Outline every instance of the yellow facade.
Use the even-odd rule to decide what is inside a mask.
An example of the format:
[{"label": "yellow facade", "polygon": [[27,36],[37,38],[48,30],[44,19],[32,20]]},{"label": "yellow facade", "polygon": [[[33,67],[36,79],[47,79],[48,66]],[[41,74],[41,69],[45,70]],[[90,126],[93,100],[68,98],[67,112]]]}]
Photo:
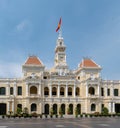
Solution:
[{"label": "yellow facade", "polygon": [[120,113],[120,81],[111,81],[103,80],[100,75],[101,71],[101,67],[92,60],[88,58],[83,58],[80,64],[76,70],[69,70],[66,60],[66,52],[65,54],[66,47],[63,39],[60,35],[57,40],[55,51],[54,68],[53,66],[50,70],[46,70],[44,65],[38,57],[34,56],[30,56],[22,66],[23,76],[22,78],[7,79],[0,79],[0,114],[8,114],[11,112],[15,114],[18,107],[24,110],[24,108],[28,108],[29,113],[46,114],[50,114],[51,108],[52,108],[55,114],[59,114],[60,107],[62,109],[64,116],[69,114],[74,115],[75,113],[75,108],[77,107],[79,111],[79,114],[86,113],[93,113],[97,112],[101,113],[102,107],[107,107],[110,113],[116,113],[114,112]]}]

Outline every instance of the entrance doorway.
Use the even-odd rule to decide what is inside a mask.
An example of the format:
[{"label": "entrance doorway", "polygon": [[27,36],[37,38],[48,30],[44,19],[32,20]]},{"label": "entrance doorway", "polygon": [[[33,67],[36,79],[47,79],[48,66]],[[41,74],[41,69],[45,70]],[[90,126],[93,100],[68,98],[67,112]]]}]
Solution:
[{"label": "entrance doorway", "polygon": [[0,103],[0,115],[6,115],[6,104],[4,103]]},{"label": "entrance doorway", "polygon": [[49,114],[49,104],[45,104],[44,108],[45,110],[45,114]]},{"label": "entrance doorway", "polygon": [[116,113],[120,113],[120,103],[116,103],[115,106],[115,111]]}]

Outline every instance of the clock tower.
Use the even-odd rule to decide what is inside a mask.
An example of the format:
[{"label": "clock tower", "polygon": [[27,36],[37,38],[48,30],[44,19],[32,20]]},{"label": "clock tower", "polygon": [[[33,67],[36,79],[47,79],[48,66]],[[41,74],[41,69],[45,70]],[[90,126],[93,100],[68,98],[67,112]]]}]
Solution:
[{"label": "clock tower", "polygon": [[66,60],[66,52],[65,54],[66,46],[64,44],[64,40],[61,33],[61,30],[60,30],[57,40],[56,44],[55,53],[54,65],[56,69],[60,70],[61,72],[65,72],[69,69],[68,68]]}]

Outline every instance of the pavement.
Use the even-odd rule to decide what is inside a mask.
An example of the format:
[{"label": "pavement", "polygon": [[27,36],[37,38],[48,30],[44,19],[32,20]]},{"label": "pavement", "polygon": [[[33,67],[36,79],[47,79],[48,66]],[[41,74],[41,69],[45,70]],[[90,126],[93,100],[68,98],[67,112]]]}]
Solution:
[{"label": "pavement", "polygon": [[11,119],[0,119],[0,128],[120,128],[120,117],[98,117],[96,118],[70,118],[66,119],[68,118],[64,118],[42,119],[38,118],[30,119],[23,119],[25,118],[17,119],[19,118]]}]

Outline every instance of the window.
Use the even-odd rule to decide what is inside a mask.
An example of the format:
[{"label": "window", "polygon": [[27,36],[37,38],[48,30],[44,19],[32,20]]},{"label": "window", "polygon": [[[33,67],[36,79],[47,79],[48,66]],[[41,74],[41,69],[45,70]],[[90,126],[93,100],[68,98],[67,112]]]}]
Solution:
[{"label": "window", "polygon": [[68,96],[72,96],[72,88],[70,86],[68,89]]},{"label": "window", "polygon": [[33,86],[31,87],[30,88],[30,94],[37,94],[37,87]]},{"label": "window", "polygon": [[0,87],[0,95],[5,95],[6,94],[6,90],[5,87]]},{"label": "window", "polygon": [[37,111],[37,105],[33,103],[32,105],[31,103],[31,111]]},{"label": "window", "polygon": [[47,79],[47,76],[44,76],[43,79]]},{"label": "window", "polygon": [[118,96],[118,89],[114,89],[114,96]]},{"label": "window", "polygon": [[101,88],[101,96],[104,96],[104,88]]},{"label": "window", "polygon": [[96,105],[95,104],[91,104],[91,111],[95,111],[96,109]]},{"label": "window", "polygon": [[60,95],[63,96],[64,96],[64,88],[62,86],[60,89]]},{"label": "window", "polygon": [[110,89],[107,89],[107,96],[110,96]]},{"label": "window", "polygon": [[76,89],[76,96],[79,96],[80,94],[80,90],[78,86]]},{"label": "window", "polygon": [[48,87],[45,87],[44,90],[44,95],[48,96],[49,95],[49,91]]},{"label": "window", "polygon": [[22,87],[19,86],[18,89],[18,95],[22,95]]},{"label": "window", "polygon": [[53,87],[52,90],[52,95],[57,95],[57,91],[56,87]]},{"label": "window", "polygon": [[90,87],[89,90],[89,94],[91,95],[95,95],[95,89],[92,87]]},{"label": "window", "polygon": [[10,87],[10,95],[13,95],[13,87]]}]

